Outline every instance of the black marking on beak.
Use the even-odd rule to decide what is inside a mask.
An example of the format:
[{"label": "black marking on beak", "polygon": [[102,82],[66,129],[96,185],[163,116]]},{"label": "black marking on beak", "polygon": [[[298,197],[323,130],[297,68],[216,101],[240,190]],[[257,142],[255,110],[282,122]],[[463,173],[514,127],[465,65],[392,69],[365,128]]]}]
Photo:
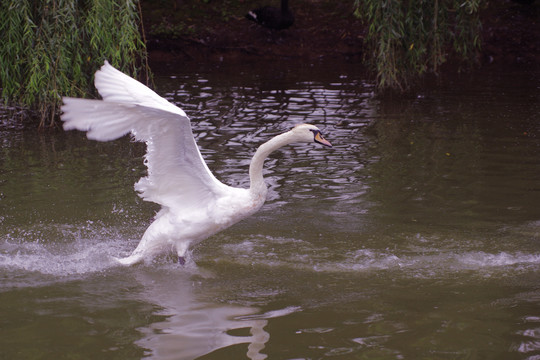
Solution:
[{"label": "black marking on beak", "polygon": [[324,138],[319,130],[309,130],[313,132],[314,136],[314,141],[318,143],[328,147],[332,147],[331,143],[325,139]]}]

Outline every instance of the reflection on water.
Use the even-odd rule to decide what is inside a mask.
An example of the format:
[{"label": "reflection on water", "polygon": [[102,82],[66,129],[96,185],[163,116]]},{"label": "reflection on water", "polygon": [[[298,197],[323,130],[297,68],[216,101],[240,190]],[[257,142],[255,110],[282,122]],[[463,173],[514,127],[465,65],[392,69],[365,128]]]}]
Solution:
[{"label": "reflection on water", "polygon": [[[536,359],[540,354],[540,289],[537,282],[540,269],[540,91],[537,73],[490,73],[450,80],[448,86],[428,87],[409,99],[374,99],[371,87],[354,66],[294,65],[282,67],[259,66],[251,68],[183,69],[157,78],[158,92],[178,104],[192,117],[195,136],[210,167],[224,183],[246,187],[249,161],[258,144],[302,121],[318,124],[335,147],[328,150],[309,145],[290,146],[274,154],[266,162],[265,175],[270,188],[268,201],[258,214],[199,244],[191,253],[196,263],[182,269],[165,256],[151,265],[120,269],[109,258],[126,255],[134,248],[158,208],[137,198],[132,186],[144,173],[144,147],[125,138],[109,143],[90,142],[78,133],[36,134],[0,124],[0,358],[29,358],[47,348],[50,356],[137,358],[173,359],[400,358]],[[42,331],[55,325],[56,331]]]},{"label": "reflection on water", "polygon": [[140,295],[142,301],[153,303],[161,308],[159,314],[165,317],[164,321],[151,323],[148,327],[139,329],[144,336],[135,343],[148,351],[150,357],[160,359],[194,359],[219,349],[238,344],[248,343],[246,356],[253,360],[261,360],[267,357],[262,351],[271,336],[263,328],[268,324],[265,316],[252,316],[259,311],[255,308],[245,307],[222,304],[208,304],[197,299],[193,292],[192,281],[188,275],[174,269],[167,271],[167,275],[164,280],[163,271],[153,273],[149,271],[138,273],[136,279],[145,288]]}]

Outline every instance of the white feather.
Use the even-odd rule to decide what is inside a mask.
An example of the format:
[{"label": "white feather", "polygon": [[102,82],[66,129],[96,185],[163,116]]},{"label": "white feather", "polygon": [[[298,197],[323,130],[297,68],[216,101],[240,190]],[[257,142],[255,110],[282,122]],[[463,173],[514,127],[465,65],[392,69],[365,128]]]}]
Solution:
[{"label": "white feather", "polygon": [[[124,74],[106,62],[95,76],[95,84],[103,100],[64,98],[62,119],[66,130],[76,129],[87,132],[88,139],[110,141],[129,133],[133,134],[134,138],[147,144],[145,163],[148,169],[148,175],[137,182],[135,188],[143,199],[160,204],[162,208],[155,220],[147,229],[135,251],[129,257],[118,260],[123,264],[129,265],[154,256],[162,251],[175,250],[182,258],[190,244],[196,243],[256,212],[265,201],[266,187],[262,178],[262,168],[264,160],[275,149],[290,143],[300,141],[321,141],[320,131],[313,125],[302,125],[276,137],[261,146],[257,151],[250,166],[251,189],[240,189],[227,186],[216,179],[204,161],[194,139],[190,122],[184,111],[160,96],[139,82]],[[331,145],[323,139],[325,145]]]}]

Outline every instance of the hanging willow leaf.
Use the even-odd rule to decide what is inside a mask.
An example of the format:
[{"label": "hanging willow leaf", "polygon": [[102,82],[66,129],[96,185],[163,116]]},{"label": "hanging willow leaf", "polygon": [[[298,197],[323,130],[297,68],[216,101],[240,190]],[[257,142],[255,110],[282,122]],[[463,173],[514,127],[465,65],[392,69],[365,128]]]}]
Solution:
[{"label": "hanging willow leaf", "polygon": [[135,75],[138,71],[137,66],[146,55],[144,44],[139,33],[140,15],[137,3],[131,0],[88,0],[84,1],[62,0],[1,0],[0,5],[0,82],[1,93],[4,103],[22,106],[38,112],[41,119],[40,126],[53,125],[55,116],[59,108],[62,96],[87,96],[93,94],[92,75],[103,63],[106,58],[125,72]]},{"label": "hanging willow leaf", "polygon": [[449,56],[455,56],[467,61],[474,61],[480,46],[480,29],[479,8],[483,0],[355,0],[355,14],[366,22],[368,33],[366,39],[366,61],[376,72],[379,91],[394,90],[404,91],[421,75],[427,72],[438,73],[440,66],[448,60]]}]

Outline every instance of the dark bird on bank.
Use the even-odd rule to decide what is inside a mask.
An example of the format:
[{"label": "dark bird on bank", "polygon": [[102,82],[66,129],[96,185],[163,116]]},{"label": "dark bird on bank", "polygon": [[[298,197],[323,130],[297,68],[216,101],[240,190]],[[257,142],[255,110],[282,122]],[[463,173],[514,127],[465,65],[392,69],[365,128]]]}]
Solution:
[{"label": "dark bird on bank", "polygon": [[272,6],[266,6],[249,11],[246,15],[246,18],[259,24],[270,29],[280,30],[285,29],[291,26],[294,22],[294,15],[290,10],[288,6],[288,0],[281,0],[281,8],[277,8]]}]

